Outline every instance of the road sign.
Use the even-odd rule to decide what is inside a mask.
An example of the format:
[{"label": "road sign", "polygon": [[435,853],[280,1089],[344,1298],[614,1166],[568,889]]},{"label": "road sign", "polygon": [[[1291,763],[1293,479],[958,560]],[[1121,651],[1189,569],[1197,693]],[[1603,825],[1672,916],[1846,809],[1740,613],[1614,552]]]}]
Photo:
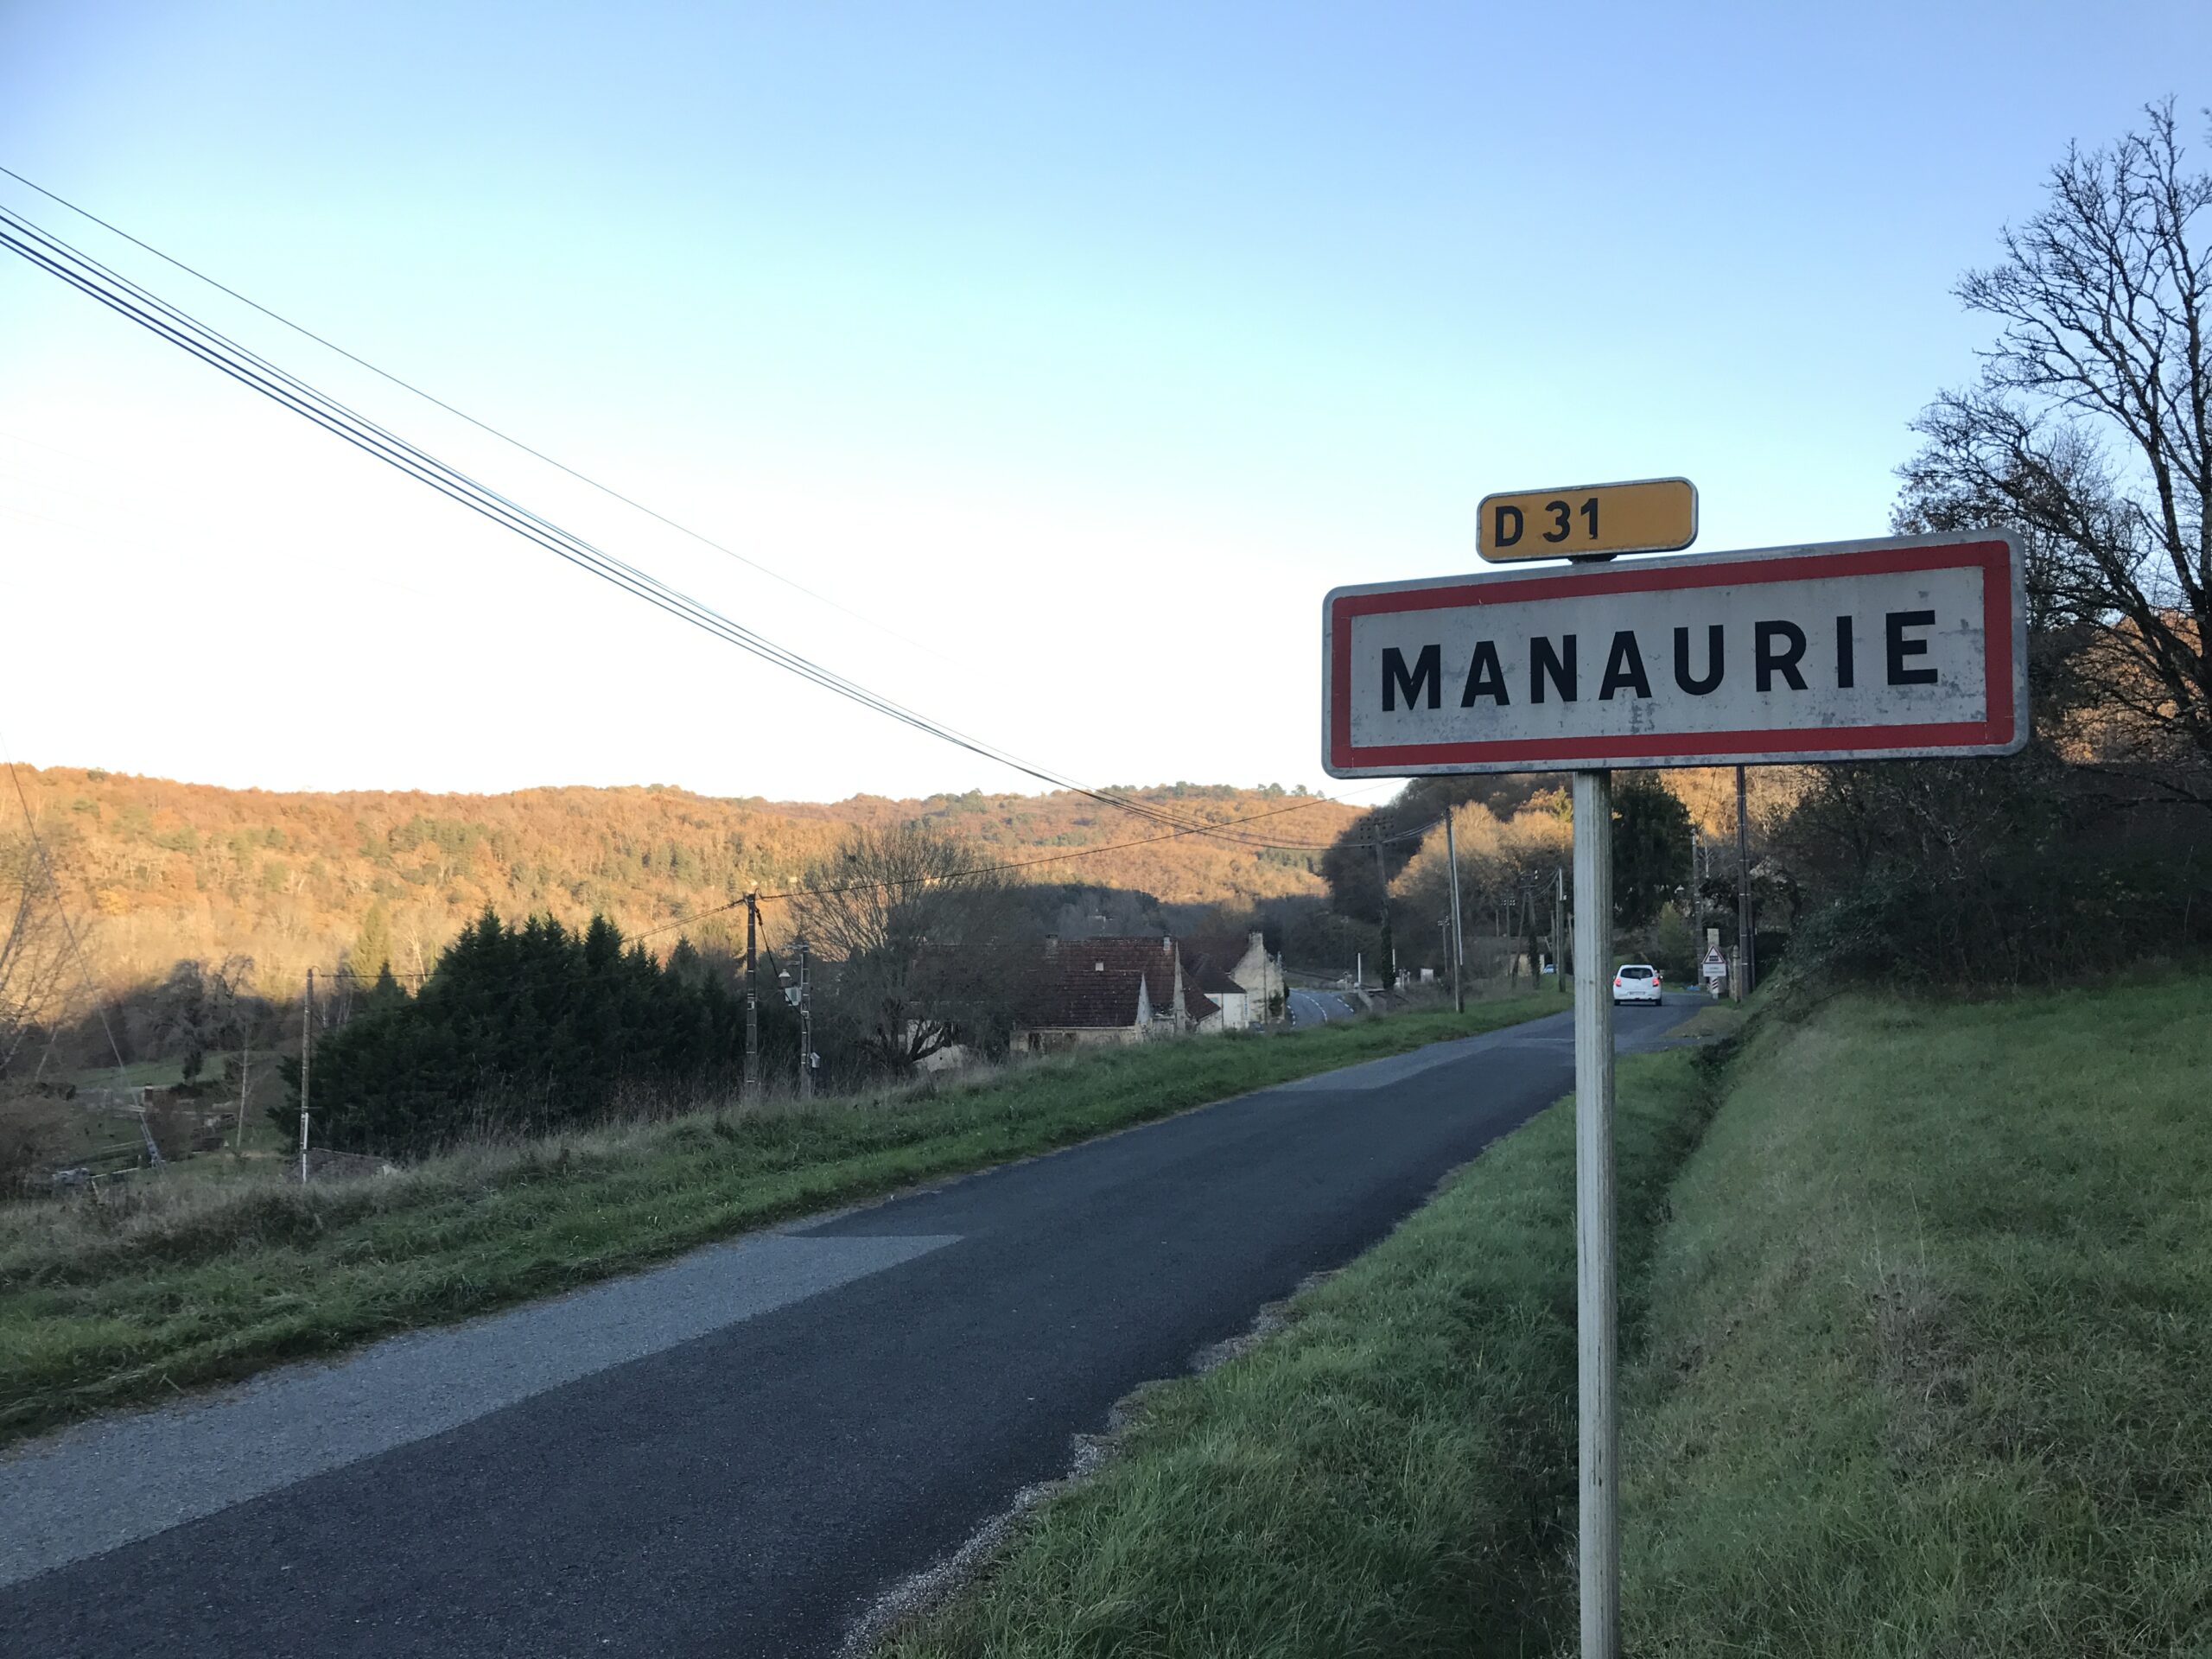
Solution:
[{"label": "road sign", "polygon": [[[1706,558],[1484,575],[1336,589],[1324,605],[1324,766],[1334,777],[1573,769],[1575,1136],[1579,1421],[1578,1579],[1583,1659],[1619,1659],[1620,1645],[1613,1007],[1606,982],[1611,959],[1611,767],[2012,753],[2028,734],[2021,553],[2011,535],[1992,531],[1753,550]],[[1597,491],[1487,499],[1480,546],[1484,557],[1560,556],[1618,531]],[[1532,504],[1561,535],[1541,552],[1523,553]],[[1694,493],[1685,525],[1675,547],[1694,534]],[[1590,532],[1580,548],[1568,544],[1578,524]]]},{"label": "road sign", "polygon": [[1324,601],[1324,769],[1338,777],[2002,754],[2018,751],[2029,735],[2019,547],[2005,531],[1780,548],[1590,568],[1507,572],[1339,588]]},{"label": "road sign", "polygon": [[1578,556],[1611,556],[1621,553],[1679,550],[1690,545],[1697,533],[1697,498],[1694,486],[1686,478],[1666,478],[1553,490],[1493,494],[1480,503],[1477,550],[1483,560],[1497,563]]}]

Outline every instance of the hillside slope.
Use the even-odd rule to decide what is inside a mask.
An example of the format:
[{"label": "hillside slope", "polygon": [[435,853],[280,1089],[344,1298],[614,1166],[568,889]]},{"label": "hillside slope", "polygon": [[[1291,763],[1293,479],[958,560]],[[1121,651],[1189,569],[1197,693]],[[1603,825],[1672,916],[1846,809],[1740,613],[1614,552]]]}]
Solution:
[{"label": "hillside slope", "polygon": [[[311,966],[331,967],[369,931],[400,969],[421,969],[483,906],[580,922],[598,910],[634,932],[724,905],[754,884],[769,892],[791,884],[851,827],[925,818],[970,838],[1007,862],[1109,847],[1163,834],[1159,825],[1073,793],[939,796],[912,802],[864,796],[826,805],[707,798],[668,786],[536,789],[495,796],[366,791],[321,794],[235,791],[70,766],[18,772],[75,907],[87,915],[101,975],[118,986],[158,976],[177,958],[251,955],[264,993],[290,986]],[[1311,852],[1189,835],[1039,866],[1033,879],[1139,889],[1170,903],[1229,903],[1322,891]],[[1218,823],[1273,814],[1246,832],[1282,842],[1323,844],[1357,815],[1354,809],[1281,791],[1180,784],[1120,791],[1185,818]],[[703,943],[728,926],[725,917],[693,930]]]}]

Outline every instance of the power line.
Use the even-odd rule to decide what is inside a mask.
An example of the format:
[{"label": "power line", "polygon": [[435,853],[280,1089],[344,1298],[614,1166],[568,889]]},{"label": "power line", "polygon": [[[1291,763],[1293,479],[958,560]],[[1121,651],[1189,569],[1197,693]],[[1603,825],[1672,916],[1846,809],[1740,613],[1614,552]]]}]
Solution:
[{"label": "power line", "polygon": [[[8,168],[0,165],[0,173],[232,298],[416,396],[620,501],[736,560],[752,566],[823,603],[881,629],[882,626],[792,581],[782,574],[670,518],[642,503],[609,487],[344,348],[81,207]],[[312,391],[284,372],[163,302],[149,291],[55,238],[47,238],[111,278],[207,335],[217,340],[302,391]],[[995,749],[989,757],[1043,779],[1043,770],[1004,751]],[[1171,815],[1155,810],[1147,814],[1164,822],[1175,822]],[[917,643],[887,628],[881,630],[911,645]],[[29,220],[11,215],[22,228],[35,230]],[[1300,844],[1290,849],[1320,850],[1319,847]],[[393,435],[379,428],[373,428],[386,438]],[[1065,782],[1060,786],[1081,789],[1080,785]],[[351,410],[345,411],[350,418],[362,419]],[[314,394],[327,404],[333,401]]]},{"label": "power line", "polygon": [[[1039,779],[1163,823],[1185,823],[1162,809],[1093,789],[923,717],[755,633],[477,482],[285,372],[22,218],[0,207],[0,219],[35,238],[47,251],[28,249],[0,230],[0,241],[102,302],[333,433],[517,533],[720,637],[865,707]],[[1320,843],[1272,843],[1291,849],[1322,850]],[[1270,846],[1248,837],[1223,836],[1251,846]],[[121,296],[101,285],[100,277],[127,291]]]},{"label": "power line", "polygon": [[[524,538],[646,601],[817,685],[924,733],[1038,779],[1156,822],[1208,835],[1217,831],[1146,804],[1095,789],[930,720],[760,635],[514,502],[342,404],[10,210],[0,208],[0,243],[103,304],[321,428]],[[1221,839],[1257,848],[1325,851],[1326,842],[1271,842],[1225,834]]]},{"label": "power line", "polygon": [[10,168],[0,165],[0,173],[184,273],[403,390],[639,512],[840,613],[864,623],[906,645],[943,660],[942,653],[803,584],[779,571],[674,519],[474,416],[268,307]]}]

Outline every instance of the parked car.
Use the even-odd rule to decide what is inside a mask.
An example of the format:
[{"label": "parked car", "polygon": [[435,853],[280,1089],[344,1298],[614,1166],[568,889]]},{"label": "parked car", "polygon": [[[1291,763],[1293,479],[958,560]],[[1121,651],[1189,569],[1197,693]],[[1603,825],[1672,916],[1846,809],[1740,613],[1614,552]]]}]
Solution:
[{"label": "parked car", "polygon": [[1617,968],[1612,982],[1612,995],[1615,1005],[1633,1001],[1660,1005],[1663,1001],[1662,979],[1658,970],[1649,963],[1626,963]]}]

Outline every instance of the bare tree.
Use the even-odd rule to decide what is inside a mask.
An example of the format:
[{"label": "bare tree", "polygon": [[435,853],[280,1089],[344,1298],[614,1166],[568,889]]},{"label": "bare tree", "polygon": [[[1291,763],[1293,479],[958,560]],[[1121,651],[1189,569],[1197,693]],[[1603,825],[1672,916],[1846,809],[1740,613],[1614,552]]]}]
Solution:
[{"label": "bare tree", "polygon": [[2212,175],[2188,170],[2171,99],[2146,109],[2146,125],[2107,149],[2073,150],[2050,173],[2046,206],[2024,225],[2004,231],[2002,260],[1961,279],[1958,297],[2001,326],[1974,387],[1942,394],[1915,423],[1925,446],[1904,468],[1908,509],[1935,507],[1930,518],[1974,514],[2020,524],[2031,536],[2031,604],[2047,634],[2078,630],[2086,672],[2079,677],[2135,734],[2123,758],[2169,797],[2212,805],[2203,767],[2212,761],[2212,531],[2205,513],[2212,473]]},{"label": "bare tree", "polygon": [[0,840],[0,1077],[8,1075],[30,1036],[62,1016],[67,993],[72,952],[62,911],[62,896],[49,864],[29,837]]},{"label": "bare tree", "polygon": [[825,998],[852,1027],[855,1041],[883,1067],[901,1071],[955,1044],[990,1041],[1010,1022],[1017,976],[1006,947],[1018,931],[1019,909],[1012,889],[974,844],[918,823],[855,831],[830,858],[810,868],[795,907],[798,925],[816,957],[826,964]]}]

